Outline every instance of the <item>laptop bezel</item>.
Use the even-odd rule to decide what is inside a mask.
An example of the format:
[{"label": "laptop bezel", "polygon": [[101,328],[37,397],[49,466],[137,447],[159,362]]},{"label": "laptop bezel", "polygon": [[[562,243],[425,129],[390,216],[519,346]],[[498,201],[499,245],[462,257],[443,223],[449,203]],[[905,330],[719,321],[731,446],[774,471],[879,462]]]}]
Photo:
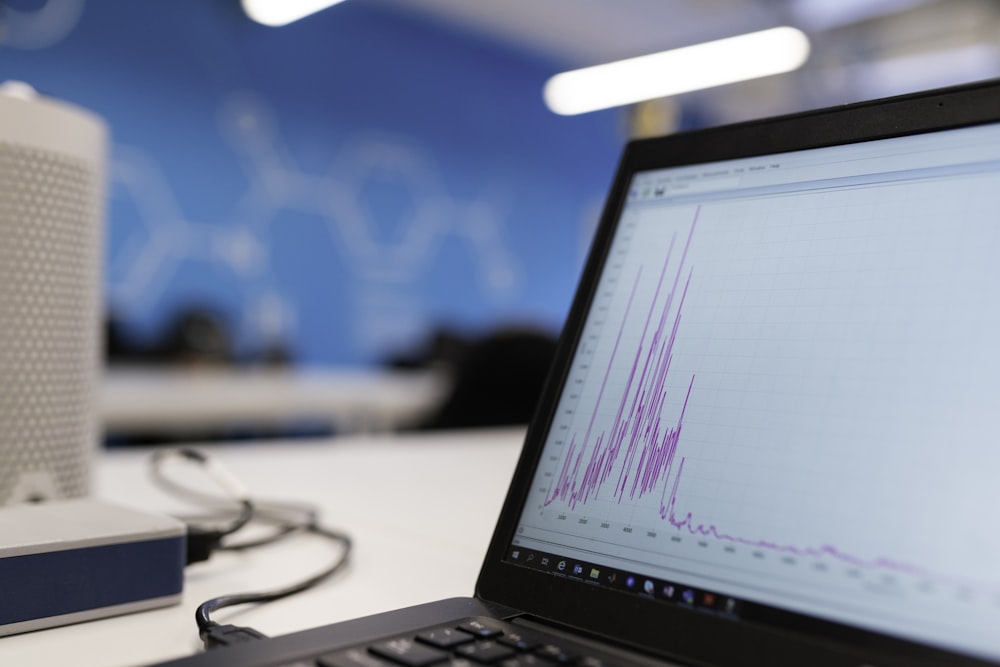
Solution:
[{"label": "laptop bezel", "polygon": [[806,619],[794,629],[738,622],[575,581],[505,561],[562,388],[567,377],[580,334],[632,177],[635,172],[855,143],[1000,121],[1000,84],[997,80],[707,129],[628,143],[623,153],[541,397],[478,580],[476,595],[482,600],[520,609],[527,615],[655,653],[663,657],[708,664],[745,664],[768,653],[783,658],[776,662],[799,661],[808,664],[924,664],[985,665],[990,663],[870,632],[831,623]]}]

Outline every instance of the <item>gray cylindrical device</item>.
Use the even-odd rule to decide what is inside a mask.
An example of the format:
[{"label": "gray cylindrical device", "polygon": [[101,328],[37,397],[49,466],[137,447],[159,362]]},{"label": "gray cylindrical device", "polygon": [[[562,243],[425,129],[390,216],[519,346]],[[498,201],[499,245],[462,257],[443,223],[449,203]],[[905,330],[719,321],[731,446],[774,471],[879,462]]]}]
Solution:
[{"label": "gray cylindrical device", "polygon": [[105,175],[108,133],[105,123],[93,113],[39,94],[21,82],[0,84],[0,504],[82,496],[90,492],[92,461],[98,435],[96,404],[101,365],[101,273],[105,207]]}]

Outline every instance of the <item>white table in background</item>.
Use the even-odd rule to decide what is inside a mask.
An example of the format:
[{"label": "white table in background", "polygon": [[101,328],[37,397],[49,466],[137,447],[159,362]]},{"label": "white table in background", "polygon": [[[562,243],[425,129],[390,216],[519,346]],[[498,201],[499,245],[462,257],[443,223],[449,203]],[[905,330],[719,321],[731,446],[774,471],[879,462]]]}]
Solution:
[{"label": "white table in background", "polygon": [[99,414],[105,433],[154,432],[176,436],[235,425],[282,426],[300,420],[317,420],[330,425],[335,433],[386,431],[414,424],[440,404],[448,388],[447,379],[440,373],[421,371],[324,370],[306,371],[174,370],[135,368],[110,370],[104,374],[99,393]]}]

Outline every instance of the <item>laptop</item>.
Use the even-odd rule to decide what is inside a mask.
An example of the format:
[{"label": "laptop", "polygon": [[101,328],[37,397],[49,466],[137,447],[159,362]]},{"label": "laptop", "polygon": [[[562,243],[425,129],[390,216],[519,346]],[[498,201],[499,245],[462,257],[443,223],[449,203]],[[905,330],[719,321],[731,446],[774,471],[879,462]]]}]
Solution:
[{"label": "laptop", "polygon": [[472,597],[438,602],[169,661],[171,667],[313,665],[325,667],[427,667],[435,665],[833,665],[1000,665],[1000,276],[1000,81],[984,83],[632,142],[624,152],[543,393]]}]

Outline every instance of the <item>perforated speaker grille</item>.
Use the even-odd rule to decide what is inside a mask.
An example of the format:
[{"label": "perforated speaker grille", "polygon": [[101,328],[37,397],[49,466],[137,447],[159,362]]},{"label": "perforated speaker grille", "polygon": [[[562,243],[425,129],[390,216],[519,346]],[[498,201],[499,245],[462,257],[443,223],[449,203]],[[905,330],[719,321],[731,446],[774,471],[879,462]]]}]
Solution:
[{"label": "perforated speaker grille", "polygon": [[0,504],[28,499],[85,495],[89,490],[91,456],[96,441],[95,394],[99,357],[98,288],[101,199],[99,176],[89,164],[68,156],[0,142]]}]

